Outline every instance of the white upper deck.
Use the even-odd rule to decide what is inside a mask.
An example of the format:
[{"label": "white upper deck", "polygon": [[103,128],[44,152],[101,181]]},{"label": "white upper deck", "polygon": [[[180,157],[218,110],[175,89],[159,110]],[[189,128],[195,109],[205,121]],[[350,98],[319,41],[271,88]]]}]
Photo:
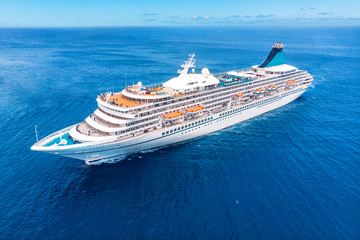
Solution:
[{"label": "white upper deck", "polygon": [[287,64],[283,64],[275,66],[260,68],[257,66],[252,67],[254,68],[255,72],[261,73],[272,74],[284,74],[296,71],[297,70],[299,70],[295,67]]},{"label": "white upper deck", "polygon": [[265,68],[266,70],[274,72],[283,72],[285,73],[290,72],[296,70],[297,70],[297,68],[293,66],[286,64],[281,64],[283,65],[274,66]]},{"label": "white upper deck", "polygon": [[[195,58],[194,60],[195,54],[191,54],[189,60],[184,62],[186,63],[180,66],[184,69],[177,71],[181,74],[179,76],[171,79],[164,83],[163,86],[166,91],[183,94],[195,91],[206,89],[206,87],[215,86],[219,84],[219,80],[212,75],[207,68],[203,68],[200,74],[195,73]],[[192,69],[192,73],[187,73],[191,67]]]}]

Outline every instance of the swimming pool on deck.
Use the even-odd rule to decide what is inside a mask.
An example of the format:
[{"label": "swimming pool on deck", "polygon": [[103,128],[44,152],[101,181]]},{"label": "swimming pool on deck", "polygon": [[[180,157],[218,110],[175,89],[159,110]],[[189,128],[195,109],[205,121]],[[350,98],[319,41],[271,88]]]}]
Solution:
[{"label": "swimming pool on deck", "polygon": [[43,145],[46,146],[44,147],[55,145],[55,144],[61,146],[70,145],[75,144],[75,143],[71,137],[70,137],[69,133],[66,133],[64,134],[60,137],[58,137]]}]

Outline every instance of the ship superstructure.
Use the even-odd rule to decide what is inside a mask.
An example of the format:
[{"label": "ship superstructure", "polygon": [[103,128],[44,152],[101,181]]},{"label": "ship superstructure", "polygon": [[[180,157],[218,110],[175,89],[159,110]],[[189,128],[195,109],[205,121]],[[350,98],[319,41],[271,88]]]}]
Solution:
[{"label": "ship superstructure", "polygon": [[121,159],[130,154],[144,150],[156,148],[190,139],[219,130],[290,103],[306,91],[313,81],[313,77],[307,72],[286,64],[282,51],[284,45],[276,42],[267,58],[259,65],[246,69],[231,71],[214,75],[206,68],[202,69],[200,73],[195,73],[195,54],[190,55],[189,60],[182,65],[182,69],[178,71],[179,75],[162,84],[154,84],[146,87],[140,82],[127,87],[120,92],[108,92],[97,97],[98,108],[82,122],[66,128],[48,136],[34,144],[31,149],[65,156],[83,160],[90,164],[117,158]]}]

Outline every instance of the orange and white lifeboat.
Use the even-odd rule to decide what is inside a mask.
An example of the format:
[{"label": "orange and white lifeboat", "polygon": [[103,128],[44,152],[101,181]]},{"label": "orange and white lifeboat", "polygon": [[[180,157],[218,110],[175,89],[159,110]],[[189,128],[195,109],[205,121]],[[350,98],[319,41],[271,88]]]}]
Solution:
[{"label": "orange and white lifeboat", "polygon": [[194,117],[202,113],[205,108],[205,106],[201,106],[200,105],[196,106],[188,108],[185,110],[187,117]]},{"label": "orange and white lifeboat", "polygon": [[257,95],[261,95],[265,93],[266,92],[265,88],[260,88],[258,89],[257,89],[253,92]]},{"label": "orange and white lifeboat", "polygon": [[239,94],[235,94],[233,97],[236,99],[244,97],[243,96],[243,94],[241,93],[237,93]]},{"label": "orange and white lifeboat", "polygon": [[169,114],[164,114],[163,117],[165,120],[173,120],[178,119],[185,114],[184,113],[183,111],[176,111],[178,112],[167,113]]},{"label": "orange and white lifeboat", "polygon": [[286,87],[284,88],[288,89],[291,89],[295,87],[296,85],[296,80],[290,80],[286,82]]},{"label": "orange and white lifeboat", "polygon": [[273,85],[271,85],[267,87],[266,90],[272,92],[277,90],[277,86]]},{"label": "orange and white lifeboat", "polygon": [[205,110],[205,106],[195,106],[193,107],[187,108],[185,111],[188,113],[194,113],[202,111],[204,108]]},{"label": "orange and white lifeboat", "polygon": [[296,84],[296,80],[290,80],[286,82],[287,83],[285,84],[292,85]]}]

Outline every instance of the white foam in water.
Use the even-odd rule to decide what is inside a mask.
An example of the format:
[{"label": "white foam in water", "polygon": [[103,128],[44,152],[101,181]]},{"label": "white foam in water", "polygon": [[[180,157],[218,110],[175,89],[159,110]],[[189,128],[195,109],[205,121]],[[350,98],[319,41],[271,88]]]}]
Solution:
[{"label": "white foam in water", "polygon": [[[147,153],[151,153],[161,149],[165,147],[157,147],[159,148],[156,148],[145,150],[140,151],[140,153],[144,154]],[[164,146],[166,147],[168,146]]]},{"label": "white foam in water", "polygon": [[[140,153],[144,154],[149,153],[155,152],[162,149],[167,148],[173,147],[178,145],[182,145],[188,142],[194,140],[192,139],[187,139],[189,140],[185,140],[180,142],[174,143],[167,145],[158,147],[145,150],[140,151]],[[195,139],[199,139],[201,137],[195,137],[197,138],[193,138]]]},{"label": "white foam in water", "polygon": [[93,162],[86,161],[86,164],[89,165],[100,165],[104,163],[111,164],[119,162],[123,160],[128,156],[126,155],[119,155],[121,156],[112,157],[103,159]]}]

